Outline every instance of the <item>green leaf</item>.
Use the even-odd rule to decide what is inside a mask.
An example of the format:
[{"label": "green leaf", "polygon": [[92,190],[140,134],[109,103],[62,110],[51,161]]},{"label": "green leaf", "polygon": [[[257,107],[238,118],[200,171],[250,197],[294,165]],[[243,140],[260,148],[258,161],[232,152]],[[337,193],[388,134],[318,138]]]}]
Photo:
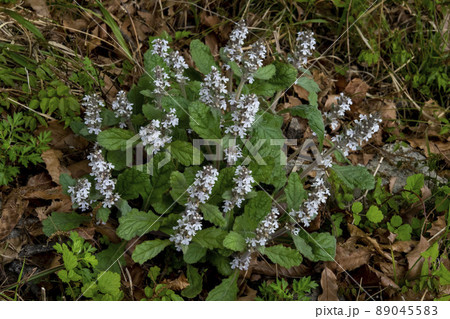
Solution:
[{"label": "green leaf", "polygon": [[199,274],[198,269],[190,265],[187,265],[187,276],[189,284],[190,285],[181,292],[182,296],[189,298],[193,298],[197,296],[202,290],[203,280],[202,281],[202,276]]},{"label": "green leaf", "polygon": [[366,216],[369,220],[370,221],[374,223],[378,223],[382,221],[384,217],[382,211],[377,208],[379,207],[372,205],[369,209],[366,215]]},{"label": "green leaf", "polygon": [[252,234],[254,230],[258,227],[258,225],[267,215],[270,212],[272,200],[265,192],[259,190],[254,198],[250,199],[244,209],[244,213],[236,218],[233,228],[234,231],[238,232],[245,237],[247,237]]},{"label": "green leaf", "polygon": [[190,52],[193,59],[199,71],[206,75],[211,72],[211,66],[217,66],[211,53],[209,47],[202,43],[200,40],[197,39],[190,42]]},{"label": "green leaf", "polygon": [[98,262],[97,266],[96,266],[95,270],[101,271],[105,271],[109,270],[116,273],[121,273],[120,266],[126,264],[125,259],[123,255],[125,242],[115,244],[113,243],[109,244],[108,248],[103,250],[96,255]]},{"label": "green leaf", "polygon": [[268,80],[272,78],[276,73],[276,68],[274,64],[269,64],[269,65],[259,68],[253,75],[254,78],[261,80]]},{"label": "green leaf", "polygon": [[237,274],[234,274],[228,278],[224,279],[220,284],[210,291],[207,297],[206,301],[233,301],[237,299],[238,288],[237,283]]},{"label": "green leaf", "polygon": [[231,231],[225,238],[223,241],[223,245],[224,247],[234,251],[238,251],[241,252],[245,250],[247,245],[246,244],[245,238],[238,233],[233,231]]},{"label": "green leaf", "polygon": [[78,215],[78,214],[73,212],[69,213],[53,212],[48,218],[42,221],[44,234],[49,237],[53,234],[58,231],[69,231],[78,227],[84,222],[90,221],[90,217]]},{"label": "green leaf", "polygon": [[309,243],[312,248],[312,250],[315,258],[311,260],[315,262],[320,261],[333,261],[336,253],[336,238],[329,233],[326,232],[322,233],[315,232],[310,234]]},{"label": "green leaf", "polygon": [[107,161],[114,165],[114,170],[121,171],[127,167],[126,156],[126,152],[120,151],[108,151],[106,155]]},{"label": "green leaf", "polygon": [[300,206],[307,196],[307,192],[304,189],[299,176],[297,173],[291,173],[289,177],[287,187],[286,185],[285,192],[287,201],[287,205],[288,211],[295,210],[299,210]]},{"label": "green leaf", "polygon": [[6,9],[2,10],[4,12],[12,18],[16,20],[18,23],[27,29],[36,36],[39,40],[46,41],[45,37],[43,35],[35,25],[24,18],[19,14],[13,11]]},{"label": "green leaf", "polygon": [[150,177],[146,172],[140,171],[133,168],[128,168],[122,173],[118,175],[116,186],[116,191],[120,194],[121,198],[126,200],[135,199],[141,195],[143,199],[147,197],[151,190]]},{"label": "green leaf", "polygon": [[120,281],[121,278],[120,273],[116,273],[109,271],[107,271],[102,273],[98,276],[97,285],[99,291],[105,294],[109,294],[113,296],[120,294],[121,280]]},{"label": "green leaf", "polygon": [[320,92],[320,88],[313,78],[301,76],[296,82],[296,84],[307,90],[309,94],[308,99],[309,103],[312,105],[317,107],[317,101],[318,97],[317,93]]},{"label": "green leaf", "polygon": [[390,221],[392,226],[395,227],[399,227],[403,223],[402,219],[399,215],[395,215],[393,216],[392,216]]},{"label": "green leaf", "polygon": [[142,264],[158,255],[163,249],[171,244],[170,240],[166,239],[167,240],[154,239],[156,240],[152,240],[146,241],[141,244],[137,245],[132,255],[132,259],[137,263]]},{"label": "green leaf", "polygon": [[204,139],[221,139],[220,118],[213,115],[211,108],[200,102],[194,102],[189,106],[190,122],[190,126],[198,135]]},{"label": "green leaf", "polygon": [[300,236],[297,236],[292,234],[292,237],[295,245],[298,251],[305,257],[312,261],[313,260],[315,259],[315,256],[313,252],[312,248],[305,239]]},{"label": "green leaf", "polygon": [[205,256],[207,251],[207,248],[203,247],[199,244],[197,242],[193,242],[188,246],[183,248],[184,255],[183,256],[184,261],[189,264],[192,264],[197,262]]},{"label": "green leaf", "polygon": [[113,128],[100,132],[97,138],[97,140],[100,145],[108,150],[126,150],[128,140],[134,137],[134,133],[128,130],[117,128]]},{"label": "green leaf", "polygon": [[295,106],[287,110],[293,115],[301,117],[307,119],[309,125],[314,133],[316,133],[321,148],[323,143],[325,128],[323,120],[322,113],[316,106],[310,105],[301,105],[299,106]]},{"label": "green leaf", "polygon": [[62,255],[63,262],[65,267],[68,271],[72,270],[76,268],[78,264],[77,257],[68,249],[64,249]]},{"label": "green leaf", "polygon": [[[119,27],[116,22],[112,16],[99,0],[96,0],[97,3],[105,19],[101,19],[110,27],[114,34],[120,47],[130,61],[133,61],[133,56],[132,56],[125,40]],[[99,15],[92,11],[89,11],[94,14],[98,16]]]},{"label": "green leaf", "polygon": [[359,166],[343,166],[333,165],[332,169],[336,174],[339,179],[348,187],[352,189],[357,188],[364,190],[369,190],[373,189],[375,185],[375,181],[373,176],[365,167]]},{"label": "green leaf", "polygon": [[406,241],[411,240],[412,227],[408,224],[403,224],[405,225],[402,225],[394,232],[398,234],[397,239],[402,241]]},{"label": "green leaf", "polygon": [[225,226],[226,222],[225,218],[224,218],[222,213],[219,208],[215,205],[207,204],[200,204],[200,209],[203,214],[204,219],[216,225],[221,227]]},{"label": "green leaf", "polygon": [[302,256],[298,251],[282,245],[275,245],[277,246],[265,247],[260,248],[261,253],[265,254],[271,261],[280,265],[288,269],[292,267],[300,265],[302,261]]},{"label": "green leaf", "polygon": [[414,203],[418,201],[420,199],[415,195],[420,195],[421,193],[421,189],[424,185],[424,175],[422,174],[414,174],[416,175],[409,176],[407,179],[406,185],[403,189],[410,191],[408,192],[402,192],[402,196],[410,203]]},{"label": "green leaf", "polygon": [[358,214],[363,211],[363,206],[361,202],[354,202],[351,209],[354,214]]},{"label": "green leaf", "polygon": [[409,190],[417,194],[420,194],[421,190],[421,189],[424,185],[424,175],[422,174],[414,174],[416,175],[409,176],[406,183],[405,190]]},{"label": "green leaf", "polygon": [[282,63],[277,61],[272,64],[276,67],[276,73],[269,81],[270,84],[275,87],[277,91],[286,89],[293,85],[296,80],[297,76],[297,69],[290,64]]},{"label": "green leaf", "polygon": [[283,124],[283,119],[281,116],[270,114],[266,112],[264,113],[258,112],[256,116],[256,120],[253,125],[253,132],[255,136],[260,139],[285,139],[281,128]]},{"label": "green leaf", "polygon": [[208,261],[210,261],[217,269],[219,273],[220,274],[224,276],[229,276],[231,275],[233,271],[231,268],[229,258],[226,257],[218,253],[212,253],[212,254],[208,256]]},{"label": "green leaf", "polygon": [[149,232],[158,230],[160,225],[160,221],[158,216],[151,212],[144,212],[134,209],[123,217],[119,218],[119,222],[120,224],[116,231],[118,236],[126,240],[129,240],[137,236],[141,236]]},{"label": "green leaf", "polygon": [[173,200],[182,205],[186,205],[187,201],[189,195],[187,191],[189,185],[186,180],[185,176],[180,172],[176,171],[173,171],[170,176],[169,182],[172,188],[170,191],[171,197],[172,195]]},{"label": "green leaf", "polygon": [[96,216],[97,220],[101,221],[106,223],[108,221],[111,211],[111,210],[107,208],[101,207],[102,208],[98,209]]},{"label": "green leaf", "polygon": [[64,173],[60,175],[59,180],[61,186],[65,194],[68,194],[68,187],[71,186],[75,186],[77,182],[75,179],[74,179],[69,175],[65,173]]},{"label": "green leaf", "polygon": [[200,150],[192,146],[192,144],[184,141],[177,140],[170,144],[170,151],[173,157],[179,161],[182,165],[186,166],[195,165],[199,165],[204,160],[203,155]]},{"label": "green leaf", "polygon": [[195,242],[208,249],[212,249],[223,248],[223,241],[227,233],[223,230],[214,227],[210,227],[210,228],[203,229],[197,232],[192,241]]}]

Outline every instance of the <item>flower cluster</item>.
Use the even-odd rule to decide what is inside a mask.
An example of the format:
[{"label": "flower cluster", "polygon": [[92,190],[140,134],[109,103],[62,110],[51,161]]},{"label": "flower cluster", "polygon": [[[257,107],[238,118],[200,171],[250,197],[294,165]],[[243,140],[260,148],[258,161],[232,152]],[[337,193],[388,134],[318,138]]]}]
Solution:
[{"label": "flower cluster", "polygon": [[101,108],[105,106],[104,101],[96,94],[91,94],[93,95],[88,95],[83,98],[82,106],[85,107],[85,117],[84,121],[90,134],[94,134],[98,135],[101,131],[102,119],[100,114]]},{"label": "flower cluster", "polygon": [[155,55],[162,57],[167,63],[167,60],[166,60],[169,56],[168,49],[169,51],[168,41],[166,40],[157,38],[152,41],[152,49],[151,53],[154,55]]},{"label": "flower cluster", "polygon": [[247,26],[245,20],[241,20],[236,26],[233,30],[230,35],[230,39],[228,43],[224,48],[224,52],[227,54],[231,61],[238,63],[242,61],[243,52],[242,47],[249,31]]},{"label": "flower cluster", "polygon": [[245,53],[243,60],[243,67],[245,71],[244,73],[247,74],[248,79],[249,83],[253,83],[254,79],[253,78],[253,74],[263,65],[263,61],[266,56],[266,48],[262,41],[258,41],[252,45],[251,49]]},{"label": "flower cluster", "polygon": [[200,203],[206,203],[210,196],[213,187],[218,178],[218,170],[211,166],[207,166],[197,173],[194,183],[186,190],[190,196],[186,205],[186,208],[182,216],[178,221],[178,225],[174,227],[175,233],[169,238],[176,246],[177,250],[181,250],[183,245],[189,245],[196,232],[202,229],[202,225],[201,222],[203,218],[199,211],[199,207]]},{"label": "flower cluster", "polygon": [[294,58],[290,57],[288,60],[297,68],[303,67],[307,64],[307,60],[312,54],[315,49],[316,41],[314,37],[314,33],[311,31],[301,31],[297,33],[296,44],[296,50],[294,50]]},{"label": "flower cluster", "polygon": [[221,73],[214,65],[211,69],[211,72],[206,75],[204,80],[201,85],[201,88],[199,93],[200,97],[200,101],[208,105],[208,106],[218,108],[223,110],[227,110],[227,104],[226,99],[227,89],[226,85],[229,79],[221,75]]},{"label": "flower cluster", "polygon": [[158,120],[152,120],[151,123],[144,127],[139,130],[139,135],[141,139],[144,146],[150,145],[152,148],[152,153],[155,154],[159,152],[166,144],[172,142],[171,132],[171,128],[176,127],[178,124],[179,120],[175,113],[175,109],[171,108],[162,122]]},{"label": "flower cluster", "polygon": [[118,194],[114,192],[115,190],[115,181],[112,177],[111,171],[114,167],[114,165],[105,161],[101,150],[98,145],[95,144],[94,151],[87,156],[87,157],[90,162],[88,165],[91,167],[92,171],[90,175],[94,177],[96,182],[95,187],[100,193],[104,198],[103,203],[103,207],[107,208],[111,208],[120,198]]},{"label": "flower cluster", "polygon": [[133,108],[133,104],[129,102],[124,91],[120,90],[117,94],[116,99],[114,100],[112,104],[112,108],[114,112],[116,117],[120,119],[121,121],[119,125],[122,129],[126,127],[126,123],[130,118],[132,114]]},{"label": "flower cluster", "polygon": [[252,185],[255,181],[251,174],[253,174],[251,170],[244,166],[239,165],[236,169],[235,174],[233,181],[235,185],[232,190],[232,196],[231,200],[225,200],[223,210],[225,213],[233,209],[234,206],[241,207],[242,202],[244,201],[245,197],[252,189]]},{"label": "flower cluster", "polygon": [[238,159],[242,157],[242,152],[241,148],[237,145],[234,145],[230,146],[224,150],[225,154],[225,159],[229,165],[233,165]]},{"label": "flower cluster", "polygon": [[232,119],[234,124],[226,128],[225,132],[238,136],[242,139],[246,136],[247,132],[252,125],[255,120],[255,116],[259,109],[259,102],[257,97],[254,93],[249,95],[242,95],[238,101],[234,100],[235,99],[230,100],[230,104],[236,107],[235,111],[232,114]]},{"label": "flower cluster", "polygon": [[[316,176],[312,185],[312,189],[307,200],[303,204],[299,211],[292,210],[289,214],[296,221],[294,222],[302,224],[306,227],[309,227],[311,221],[315,219],[318,214],[318,212],[320,205],[326,203],[327,199],[330,194],[330,192],[325,183],[324,179],[322,178],[323,174],[323,171],[318,171]],[[295,227],[291,230],[296,236],[300,229]]]},{"label": "flower cluster", "polygon": [[365,115],[360,113],[359,120],[354,121],[355,125],[352,128],[345,130],[344,134],[334,136],[331,140],[333,141],[338,149],[341,150],[344,156],[348,156],[349,151],[355,151],[365,142],[369,141],[372,136],[380,129],[379,125],[382,121],[379,115],[375,114]]},{"label": "flower cluster", "polygon": [[153,92],[154,94],[161,95],[165,95],[167,89],[170,85],[169,80],[168,82],[169,76],[164,70],[161,66],[156,66],[153,70],[155,76],[154,78],[154,82],[155,88]]},{"label": "flower cluster", "polygon": [[[156,39],[152,41],[152,54],[155,55],[160,56],[168,66],[172,68],[175,74],[175,77],[178,82],[183,82],[188,79],[182,74],[188,67],[184,59],[178,51],[173,51],[169,53],[168,41],[163,39]],[[158,78],[158,74],[156,69],[155,73],[157,81],[159,79],[161,85],[156,85],[158,90],[157,94],[162,94],[162,93],[167,85],[165,81],[168,77],[168,74],[162,73],[162,77]],[[162,92],[159,91],[161,87]]]},{"label": "flower cluster", "polygon": [[68,192],[71,197],[71,199],[72,203],[76,204],[82,211],[84,211],[88,210],[90,206],[88,200],[89,195],[91,187],[91,184],[88,179],[84,178],[78,180],[76,185],[74,186],[69,186],[68,188]]},{"label": "flower cluster", "polygon": [[348,97],[342,93],[337,97],[336,102],[336,104],[333,104],[331,109],[330,112],[325,112],[324,114],[327,119],[329,122],[332,130],[336,130],[339,124],[337,120],[345,115],[345,112],[350,110],[350,106],[352,105],[352,100]]},{"label": "flower cluster", "polygon": [[271,211],[259,225],[256,230],[256,234],[255,238],[247,238],[246,240],[247,244],[251,247],[265,246],[271,235],[277,230],[279,226],[278,222],[279,212],[276,207],[272,207]]},{"label": "flower cluster", "polygon": [[188,79],[188,78],[183,75],[185,70],[189,67],[188,66],[183,56],[177,51],[172,51],[169,56],[169,59],[168,64],[173,70],[175,74],[175,77],[178,82],[183,82]]},{"label": "flower cluster", "polygon": [[234,258],[231,263],[231,267],[232,269],[247,270],[249,267],[251,260],[251,253],[252,252],[248,251],[238,256],[234,257]]}]

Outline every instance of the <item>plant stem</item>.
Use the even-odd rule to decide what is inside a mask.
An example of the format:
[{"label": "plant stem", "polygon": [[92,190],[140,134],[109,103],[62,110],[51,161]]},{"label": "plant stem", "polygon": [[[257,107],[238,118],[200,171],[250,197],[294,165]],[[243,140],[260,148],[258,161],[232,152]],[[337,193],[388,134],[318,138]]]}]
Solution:
[{"label": "plant stem", "polygon": [[238,100],[244,85],[245,85],[246,79],[247,78],[246,74],[242,74],[244,75],[241,78],[241,82],[240,82],[238,87],[236,91],[236,95],[235,98],[236,102]]},{"label": "plant stem", "polygon": [[284,91],[278,91],[270,107],[270,108],[275,114],[275,110],[279,100],[284,93]]}]

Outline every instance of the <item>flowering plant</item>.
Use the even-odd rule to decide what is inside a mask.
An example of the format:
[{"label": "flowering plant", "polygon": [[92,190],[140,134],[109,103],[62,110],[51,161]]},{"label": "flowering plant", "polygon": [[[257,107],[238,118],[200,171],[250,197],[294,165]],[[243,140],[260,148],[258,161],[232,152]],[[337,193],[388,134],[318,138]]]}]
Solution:
[{"label": "flowering plant", "polygon": [[[92,171],[91,175],[76,181],[64,174],[60,181],[72,199],[75,209],[95,212],[99,222],[104,223],[115,213],[119,218],[118,236],[125,240],[145,236],[146,240],[135,246],[132,257],[135,262],[146,263],[165,249],[181,254],[186,265],[190,286],[183,291],[182,296],[193,298],[201,292],[202,278],[194,264],[211,263],[226,279],[209,293],[208,299],[234,299],[237,292],[237,270],[247,271],[257,254],[264,254],[273,262],[287,268],[300,265],[304,257],[314,261],[334,259],[336,239],[328,233],[308,233],[303,229],[312,223],[331,194],[326,177],[332,173],[349,187],[367,189],[374,188],[373,177],[365,168],[333,164],[332,154],[341,159],[369,139],[378,129],[379,118],[375,115],[363,115],[353,125],[336,134],[340,121],[351,104],[351,98],[340,96],[330,112],[323,114],[318,108],[317,93],[320,89],[305,68],[315,48],[315,40],[311,31],[299,32],[296,45],[286,64],[279,59],[267,64],[265,43],[261,39],[245,50],[244,44],[250,31],[242,20],[232,32],[228,45],[220,50],[220,62],[213,57],[208,47],[198,40],[191,41],[190,52],[196,67],[189,68],[180,52],[172,50],[165,39],[154,39],[145,57],[145,73],[128,94],[120,91],[109,110],[96,94],[84,98],[85,121],[72,123],[73,129],[96,144],[88,157]],[[309,105],[300,105],[287,110],[293,115],[306,118],[319,144],[320,160],[312,163],[299,174],[296,170],[288,170],[284,150],[283,119],[275,110],[279,97],[295,82],[309,91]],[[323,150],[325,130],[329,124],[333,136],[329,142],[330,148]],[[285,244],[291,237],[292,246],[286,245],[277,240],[282,237]],[[310,191],[305,190],[303,184],[309,185]]]}]

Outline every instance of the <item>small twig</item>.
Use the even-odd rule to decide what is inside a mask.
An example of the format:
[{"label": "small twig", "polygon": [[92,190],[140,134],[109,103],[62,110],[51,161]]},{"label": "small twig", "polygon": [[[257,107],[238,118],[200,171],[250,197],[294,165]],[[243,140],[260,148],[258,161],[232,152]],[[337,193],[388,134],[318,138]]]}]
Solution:
[{"label": "small twig", "polygon": [[23,104],[8,97],[7,100],[8,100],[24,108],[41,116],[48,119],[56,121],[56,119],[48,115],[37,111],[32,109],[29,107]]}]

